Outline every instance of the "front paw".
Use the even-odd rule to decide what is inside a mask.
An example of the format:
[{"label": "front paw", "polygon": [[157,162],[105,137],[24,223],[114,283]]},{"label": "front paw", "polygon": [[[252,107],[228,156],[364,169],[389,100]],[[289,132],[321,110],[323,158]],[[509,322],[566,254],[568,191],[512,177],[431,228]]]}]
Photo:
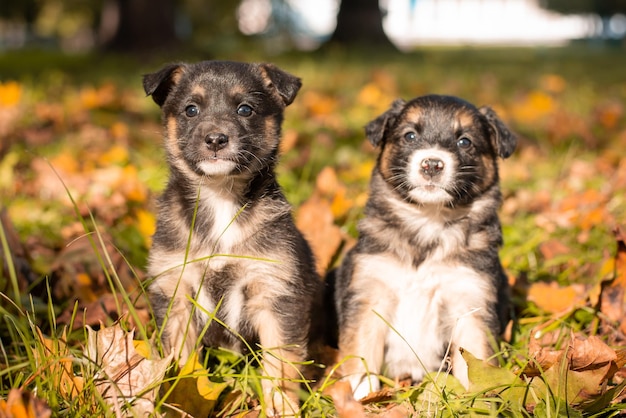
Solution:
[{"label": "front paw", "polygon": [[362,399],[372,392],[380,391],[380,382],[377,376],[373,374],[362,374],[360,375],[354,376],[349,379],[353,392],[354,398],[358,400]]}]

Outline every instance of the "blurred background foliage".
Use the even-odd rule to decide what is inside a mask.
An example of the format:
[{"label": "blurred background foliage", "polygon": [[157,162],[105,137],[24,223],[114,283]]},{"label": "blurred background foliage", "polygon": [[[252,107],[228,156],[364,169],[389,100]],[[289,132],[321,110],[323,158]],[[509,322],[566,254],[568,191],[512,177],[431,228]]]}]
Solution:
[{"label": "blurred background foliage", "polygon": [[[347,45],[356,44],[391,46],[383,27],[383,20],[393,0],[333,0],[322,2],[306,9],[301,6],[307,2],[292,0],[252,0],[234,1],[212,0],[94,0],[87,2],[79,0],[4,0],[0,5],[0,48],[11,48],[35,45],[61,48],[67,51],[84,51],[88,50],[148,52],[154,50],[199,48],[207,52],[212,48],[245,44],[252,33],[269,41],[264,46],[274,51],[295,48],[314,48],[325,42]],[[580,14],[600,18],[594,23],[599,27],[591,33],[592,37],[624,37],[623,20],[610,20],[626,13],[626,0],[509,0],[509,3],[530,3],[559,13]],[[329,14],[330,27],[323,33],[314,33],[311,27],[311,15]],[[418,3],[426,2],[443,3],[448,0],[406,0],[410,10],[415,10]],[[610,29],[617,24],[620,29]]]}]

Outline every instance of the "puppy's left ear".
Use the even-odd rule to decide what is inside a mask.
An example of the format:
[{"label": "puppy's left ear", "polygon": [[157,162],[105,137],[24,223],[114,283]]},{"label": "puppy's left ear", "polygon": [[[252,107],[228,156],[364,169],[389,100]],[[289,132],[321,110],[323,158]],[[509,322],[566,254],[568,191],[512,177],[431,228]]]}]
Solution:
[{"label": "puppy's left ear", "polygon": [[268,88],[274,88],[286,106],[292,103],[302,85],[301,79],[288,73],[269,63],[259,64],[259,68],[266,78]]},{"label": "puppy's left ear", "polygon": [[517,138],[499,118],[493,110],[489,106],[484,106],[479,109],[480,113],[484,115],[489,124],[492,136],[492,141],[498,153],[501,158],[508,158],[515,150],[517,143]]},{"label": "puppy's left ear", "polygon": [[147,95],[151,95],[153,99],[159,106],[163,105],[173,86],[177,84],[181,77],[184,69],[184,64],[171,64],[166,66],[157,72],[149,74],[143,75],[143,86]]}]

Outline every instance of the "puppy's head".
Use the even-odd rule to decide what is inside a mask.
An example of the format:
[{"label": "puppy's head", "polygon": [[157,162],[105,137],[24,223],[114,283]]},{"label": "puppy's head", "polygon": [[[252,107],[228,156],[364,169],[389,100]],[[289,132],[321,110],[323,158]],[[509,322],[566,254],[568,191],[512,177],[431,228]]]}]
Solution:
[{"label": "puppy's head", "polygon": [[166,148],[170,163],[188,176],[210,176],[251,175],[268,167],[273,167],[278,148],[283,111],[286,106],[292,103],[301,85],[300,79],[285,72],[271,64],[255,64],[220,61],[206,61],[194,64],[171,64],[154,73],[143,76],[144,91],[162,108],[163,118],[166,129]]},{"label": "puppy's head", "polygon": [[493,110],[487,107],[477,108],[471,104],[455,97],[430,95],[417,98],[407,102],[400,100],[395,101],[390,109],[366,126],[366,134],[373,145],[381,148],[378,163],[378,169],[385,180],[406,200],[425,205],[444,205],[450,207],[469,204],[498,182],[497,157],[508,158],[516,147],[516,138],[499,119]]}]

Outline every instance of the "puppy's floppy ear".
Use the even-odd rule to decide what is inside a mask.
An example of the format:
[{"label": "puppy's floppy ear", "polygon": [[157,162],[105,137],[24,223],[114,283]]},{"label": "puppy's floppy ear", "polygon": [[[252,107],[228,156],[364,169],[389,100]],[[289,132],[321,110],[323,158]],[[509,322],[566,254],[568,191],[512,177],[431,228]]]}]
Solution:
[{"label": "puppy's floppy ear", "polygon": [[489,124],[492,136],[492,141],[500,157],[505,158],[509,157],[514,151],[517,144],[517,138],[499,118],[491,108],[487,106],[479,108],[480,113],[484,115]]},{"label": "puppy's floppy ear", "polygon": [[301,79],[288,73],[269,63],[257,64],[267,82],[267,88],[274,88],[286,106],[292,103],[302,85]]},{"label": "puppy's floppy ear", "polygon": [[366,135],[370,142],[376,147],[382,142],[389,127],[394,123],[404,107],[406,103],[403,99],[397,99],[391,105],[390,109],[366,125],[365,129]]},{"label": "puppy's floppy ear", "polygon": [[177,84],[181,77],[184,69],[184,64],[171,64],[164,67],[157,72],[149,74],[143,75],[143,86],[147,95],[151,95],[153,99],[159,106],[163,105],[173,86]]}]

